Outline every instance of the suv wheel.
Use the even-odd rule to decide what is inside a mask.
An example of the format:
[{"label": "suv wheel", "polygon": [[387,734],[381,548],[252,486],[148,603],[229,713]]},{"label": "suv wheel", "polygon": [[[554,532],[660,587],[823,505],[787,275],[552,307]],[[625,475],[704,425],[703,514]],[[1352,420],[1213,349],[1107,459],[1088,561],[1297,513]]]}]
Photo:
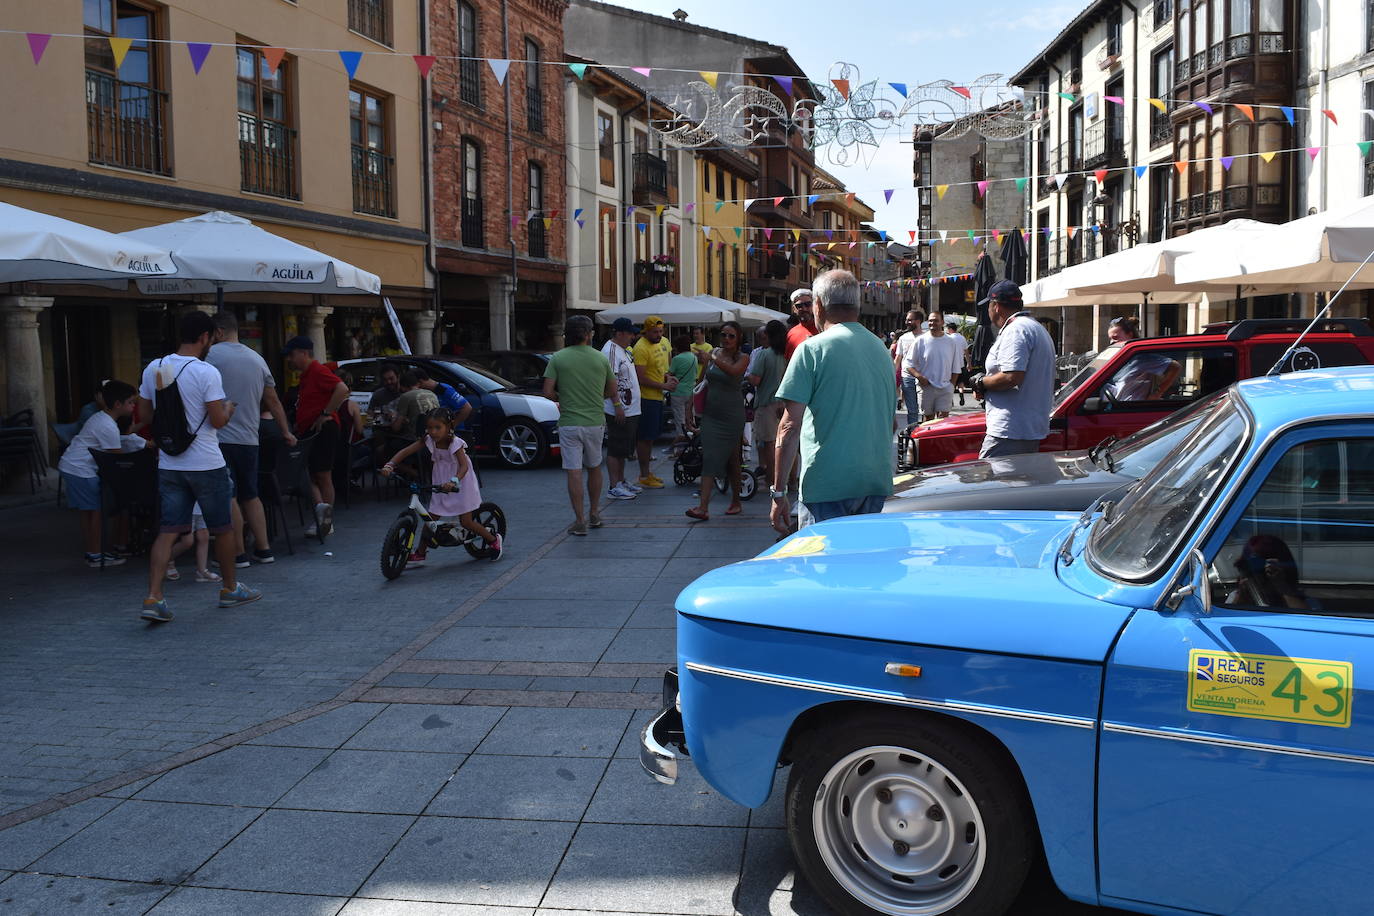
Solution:
[{"label": "suv wheel", "polygon": [[497,443],[497,454],[505,466],[516,469],[527,469],[541,466],[547,458],[549,450],[547,437],[543,430],[532,421],[524,418],[516,418],[506,422],[499,432]]}]

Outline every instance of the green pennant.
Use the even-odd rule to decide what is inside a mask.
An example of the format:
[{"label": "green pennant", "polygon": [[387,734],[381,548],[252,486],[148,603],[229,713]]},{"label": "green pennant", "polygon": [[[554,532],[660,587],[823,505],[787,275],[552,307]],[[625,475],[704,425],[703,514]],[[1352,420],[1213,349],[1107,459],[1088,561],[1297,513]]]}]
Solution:
[{"label": "green pennant", "polygon": [[587,64],[580,64],[574,63],[568,65],[570,69],[579,79],[583,79],[588,66]]},{"label": "green pennant", "polygon": [[1028,178],[1023,177],[1015,179],[1015,185],[1018,193],[1024,193],[1028,182]]},{"label": "green pennant", "polygon": [[742,234],[742,227],[734,226],[734,232],[737,238],[740,238]]},{"label": "green pennant", "polygon": [[1074,102],[1077,101],[1077,97],[1074,93],[1068,92],[1060,92],[1056,94],[1061,98],[1070,102]]},{"label": "green pennant", "polygon": [[967,230],[967,235],[970,241],[975,241],[975,233],[973,229]]},{"label": "green pennant", "polygon": [[1357,143],[1362,155],[1366,156],[1366,157],[1370,155],[1371,147],[1374,147],[1374,142],[1368,141],[1361,141]]},{"label": "green pennant", "polygon": [[715,202],[715,212],[719,212],[723,207],[726,201],[720,200]]}]

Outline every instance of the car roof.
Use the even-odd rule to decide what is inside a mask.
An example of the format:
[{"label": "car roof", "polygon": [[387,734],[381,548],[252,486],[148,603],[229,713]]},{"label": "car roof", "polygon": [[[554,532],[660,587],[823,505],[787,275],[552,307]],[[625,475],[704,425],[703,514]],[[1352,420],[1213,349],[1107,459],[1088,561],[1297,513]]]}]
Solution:
[{"label": "car roof", "polygon": [[1253,413],[1261,429],[1271,429],[1308,419],[1322,417],[1374,417],[1374,366],[1365,365],[1306,370],[1274,376],[1255,377],[1236,383],[1235,390]]}]

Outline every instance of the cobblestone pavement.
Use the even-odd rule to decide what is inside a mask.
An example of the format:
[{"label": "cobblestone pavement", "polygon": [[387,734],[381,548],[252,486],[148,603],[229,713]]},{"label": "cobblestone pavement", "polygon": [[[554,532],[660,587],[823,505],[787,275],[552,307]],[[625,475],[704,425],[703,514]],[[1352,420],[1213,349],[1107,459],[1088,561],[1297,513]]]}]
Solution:
[{"label": "cobblestone pavement", "polygon": [[[752,555],[773,541],[760,498],[741,515],[693,527],[681,515],[691,491],[672,488],[608,506],[605,526],[584,538],[563,535],[568,517],[560,470],[484,471],[484,494],[505,508],[511,536],[502,562],[473,561],[458,550],[435,550],[428,565],[386,583],[376,567],[381,536],[400,503],[355,495],[327,549],[297,542],[295,555],[242,573],[266,597],[231,612],[213,609],[213,587],[183,579],[168,586],[175,622],[150,628],[135,617],[144,588],[142,563],[98,573],[77,564],[74,519],[48,505],[6,511],[0,550],[0,912],[502,916],[589,911],[682,914],[825,913],[802,882],[793,883],[778,791],[762,809],[746,810],[717,796],[687,767],[677,787],[658,786],[643,774],[636,759],[638,730],[657,703],[661,672],[674,658],[673,599],[702,571]],[[1100,913],[1040,889],[1026,895],[1020,913]]]}]

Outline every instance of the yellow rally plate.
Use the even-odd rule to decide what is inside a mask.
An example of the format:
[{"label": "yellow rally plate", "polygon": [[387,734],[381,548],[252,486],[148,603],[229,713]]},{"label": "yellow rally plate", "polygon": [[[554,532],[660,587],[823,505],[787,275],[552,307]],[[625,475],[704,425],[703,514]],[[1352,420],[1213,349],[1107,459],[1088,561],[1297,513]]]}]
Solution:
[{"label": "yellow rally plate", "polygon": [[1350,727],[1353,672],[1352,664],[1346,662],[1200,650],[1191,650],[1188,669],[1188,710],[1196,712],[1340,727]]},{"label": "yellow rally plate", "polygon": [[814,555],[822,552],[829,546],[826,536],[799,536],[792,539],[775,551],[767,555],[764,559]]}]

